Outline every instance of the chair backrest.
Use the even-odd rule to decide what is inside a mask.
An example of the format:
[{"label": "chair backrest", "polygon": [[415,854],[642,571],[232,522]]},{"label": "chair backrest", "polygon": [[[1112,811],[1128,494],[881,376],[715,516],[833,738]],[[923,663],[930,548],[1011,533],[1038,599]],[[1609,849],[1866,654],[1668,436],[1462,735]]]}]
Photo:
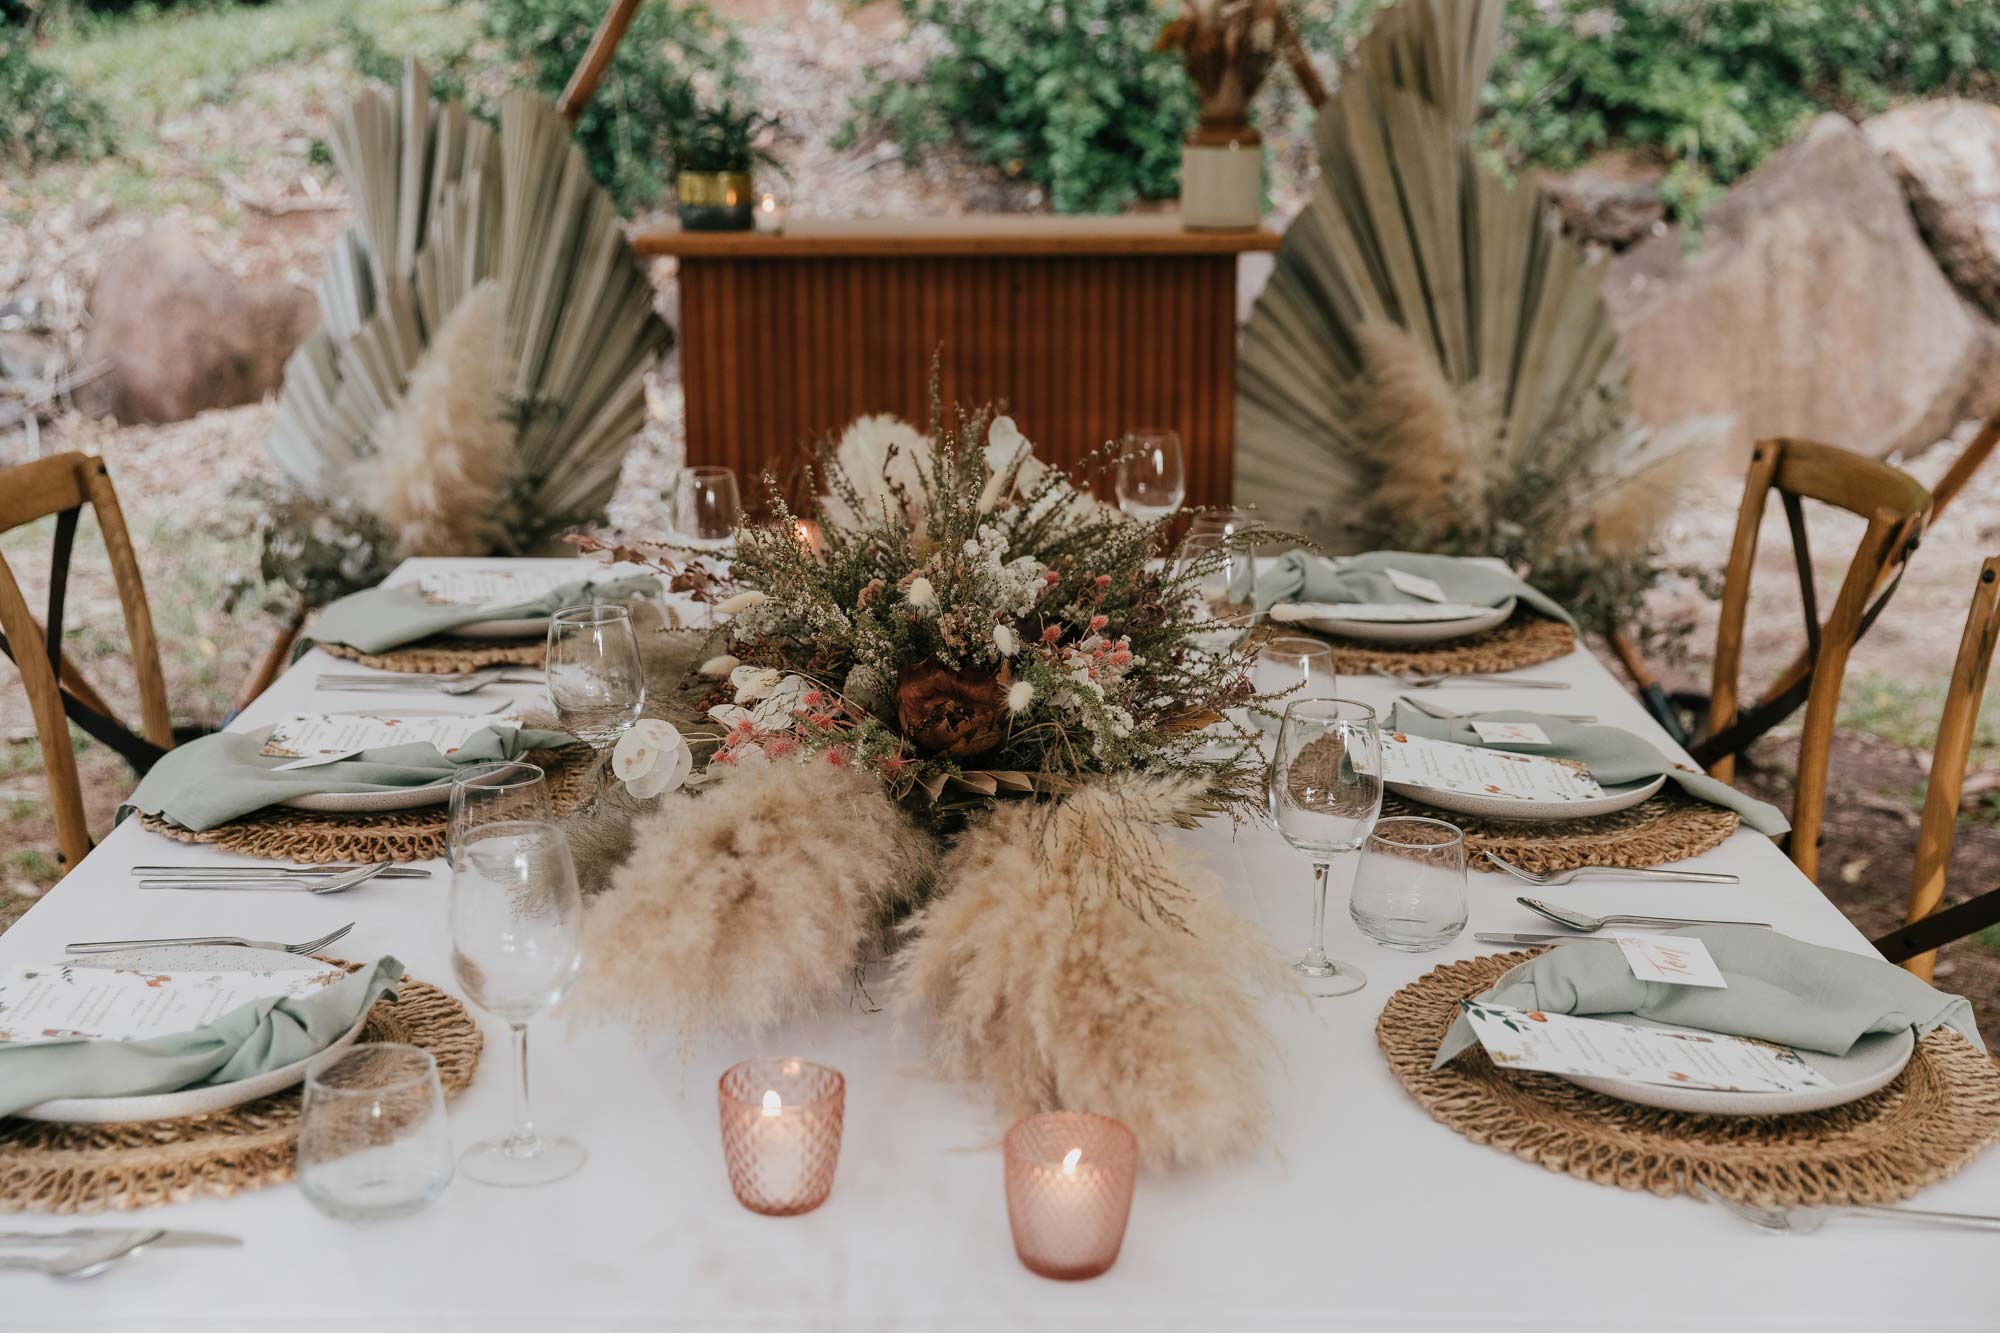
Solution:
[{"label": "chair backrest", "polygon": [[[1751,581],[1762,518],[1771,492],[1779,494],[1790,527],[1807,643],[1804,675],[1781,684],[1762,701],[1779,718],[1797,705],[1785,697],[1791,688],[1805,691],[1805,712],[1788,849],[1793,862],[1816,880],[1826,778],[1842,682],[1851,649],[1888,596],[1875,594],[1891,567],[1901,565],[1915,549],[1924,529],[1932,498],[1919,482],[1889,465],[1825,444],[1782,438],[1761,441],[1754,447],[1727,570],[1716,647],[1708,726],[1711,739],[1728,737],[1740,714],[1738,686]],[[1866,526],[1830,612],[1822,622],[1802,504],[1807,498],[1864,517]],[[1696,751],[1717,778],[1730,781],[1739,744],[1717,752]]]},{"label": "chair backrest", "polygon": [[[15,661],[26,688],[50,788],[61,858],[66,867],[78,863],[91,846],[67,720],[72,719],[131,759],[131,747],[119,743],[118,733],[161,751],[173,745],[164,679],[139,565],[104,460],[77,453],[66,453],[0,471],[0,534],[49,516],[56,517],[45,619],[37,622],[4,555],[0,555],[0,649]],[[74,532],[85,504],[93,508],[116,585],[137,680],[141,719],[138,737],[117,723],[108,705],[61,649],[64,601]]]},{"label": "chair backrest", "polygon": [[[1913,924],[1937,911],[1942,901],[1964,783],[1989,668],[2000,634],[2000,555],[1983,562],[1954,666],[1934,751],[1914,861],[1912,895],[1906,921]],[[1903,967],[1930,981],[1936,957],[1934,949],[1903,960]]]}]

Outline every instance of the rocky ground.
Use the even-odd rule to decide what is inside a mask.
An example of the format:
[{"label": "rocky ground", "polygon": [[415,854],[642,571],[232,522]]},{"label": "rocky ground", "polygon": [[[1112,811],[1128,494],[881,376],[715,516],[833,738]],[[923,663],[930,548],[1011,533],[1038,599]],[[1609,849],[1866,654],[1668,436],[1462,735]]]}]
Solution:
[{"label": "rocky ground", "polygon": [[[84,298],[106,258],[132,239],[171,230],[221,269],[246,281],[312,282],[328,242],[347,219],[339,182],[316,148],[332,110],[358,83],[336,40],[301,26],[292,47],[238,56],[207,51],[196,33],[191,54],[141,32],[68,54],[75,68],[138,81],[120,109],[133,123],[128,149],[112,162],[0,176],[0,375],[38,357],[74,366],[87,338]],[[267,403],[213,411],[171,425],[116,427],[60,405],[45,420],[0,395],[0,464],[70,448],[107,457],[143,559],[177,722],[217,724],[283,615],[284,599],[255,584],[247,505],[232,487],[266,469],[261,450],[273,408]],[[1910,849],[1940,699],[1979,558],[2000,548],[2000,487],[1974,486],[1935,527],[1890,610],[1854,656],[1830,801],[1825,890],[1869,932],[1892,923],[1907,892]],[[876,141],[836,146],[835,135],[865,68],[887,56],[899,20],[893,6],[745,0],[723,7],[746,23],[754,74],[790,128],[782,145],[799,211],[890,214],[1037,208],[1036,190],[943,154],[917,167]],[[39,759],[23,696],[0,665],[0,925],[57,878]],[[1800,641],[1789,549],[1775,511],[1763,531],[1746,680],[1762,681],[1789,659]],[[679,387],[671,364],[654,387],[654,421],[631,455],[609,517],[614,528],[641,529],[659,521],[659,490],[679,453]],[[80,550],[70,608],[75,650],[115,702],[131,699],[114,594],[86,539]],[[1732,459],[1690,496],[1668,531],[1673,558],[1694,570],[1719,570],[1734,526],[1741,468]],[[1716,606],[1695,578],[1669,580],[1648,607],[1654,626],[1685,628],[1685,655],[1660,662],[1672,684],[1705,689]],[[1954,882],[1967,892],[2000,883],[2000,797],[1962,820]],[[1973,942],[1947,952],[1939,975],[2000,1013],[2000,953]],[[445,0],[363,0],[368,11],[406,24],[412,50],[469,20]],[[131,777],[99,746],[78,749],[95,825],[104,827]],[[46,564],[46,530],[32,529],[0,537],[0,549],[37,599]],[[1744,782],[1774,800],[1789,800],[1789,751],[1782,735],[1763,745]],[[1858,527],[1835,522],[1815,531],[1823,599],[1830,599]],[[1989,707],[1978,761],[1984,782],[2000,772],[2000,707]],[[1934,481],[1969,428],[1907,462],[1921,480]],[[200,87],[171,75],[171,60],[223,73]],[[1291,127],[1278,134],[1287,162],[1302,159],[1304,134]],[[662,260],[656,279],[671,302],[672,264]],[[1288,213],[1301,197],[1294,187],[1276,201]],[[314,0],[286,9],[310,17]]]}]

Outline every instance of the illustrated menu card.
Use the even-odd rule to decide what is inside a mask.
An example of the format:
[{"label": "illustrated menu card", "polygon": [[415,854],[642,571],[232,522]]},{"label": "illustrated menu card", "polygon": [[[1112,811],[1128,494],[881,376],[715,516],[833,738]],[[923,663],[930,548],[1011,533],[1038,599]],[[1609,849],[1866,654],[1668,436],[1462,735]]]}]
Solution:
[{"label": "illustrated menu card", "polygon": [[279,766],[278,772],[310,767],[348,758],[370,749],[414,743],[431,743],[445,757],[454,754],[468,739],[499,724],[512,724],[515,720],[507,715],[439,716],[296,714],[283,719],[274,727],[259,753],[266,756],[292,758],[295,762]]},{"label": "illustrated menu card", "polygon": [[419,578],[418,587],[427,602],[440,604],[501,608],[534,600],[566,582],[574,582],[578,576],[545,570],[474,569],[430,571]]},{"label": "illustrated menu card", "polygon": [[1407,733],[1383,733],[1384,780],[1462,794],[1509,798],[1538,802],[1570,802],[1602,797],[1604,791],[1583,766],[1534,755],[1518,754],[1436,740]]},{"label": "illustrated menu card", "polygon": [[0,1042],[32,1043],[82,1039],[137,1040],[205,1027],[230,1010],[263,997],[303,997],[339,981],[344,974],[339,969],[157,972],[83,967],[65,964],[18,964],[0,975]]},{"label": "illustrated menu card", "polygon": [[1643,1028],[1613,1021],[1520,1009],[1461,1000],[1460,1008],[1496,1066],[1590,1077],[1608,1077],[1651,1084],[1741,1092],[1796,1092],[1831,1084],[1791,1049],[1719,1034],[1678,1029]]}]

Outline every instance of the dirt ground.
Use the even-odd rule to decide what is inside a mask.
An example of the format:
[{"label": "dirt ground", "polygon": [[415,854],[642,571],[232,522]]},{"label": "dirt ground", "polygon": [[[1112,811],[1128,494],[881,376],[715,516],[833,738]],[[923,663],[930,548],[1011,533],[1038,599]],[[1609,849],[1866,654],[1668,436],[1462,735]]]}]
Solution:
[{"label": "dirt ground", "polygon": [[[191,232],[219,265],[244,276],[312,283],[329,240],[348,220],[338,179],[314,152],[332,110],[359,83],[338,48],[301,51],[233,75],[223,91],[186,92],[169,79],[140,107],[131,149],[112,162],[0,177],[0,303],[30,295],[61,314],[70,339],[81,339],[85,292],[106,254],[155,227]],[[246,512],[231,485],[266,468],[261,448],[273,411],[268,401],[161,427],[118,428],[64,412],[34,431],[0,428],[0,465],[68,448],[106,456],[142,557],[177,722],[214,726],[225,718],[240,683],[280,622],[284,598],[255,584]],[[1979,559],[2000,549],[2000,485],[1974,486],[1934,528],[1890,609],[1855,655],[1843,706],[1824,857],[1824,891],[1871,936],[1895,924],[1908,892],[1909,864],[1937,712]],[[836,144],[835,134],[859,80],[901,22],[893,6],[741,0],[720,7],[745,23],[753,74],[790,127],[782,147],[800,213],[931,213],[1033,208],[1043,203],[1034,188],[944,155],[912,167],[884,143]],[[56,878],[53,837],[32,726],[10,668],[0,663],[0,929]],[[1775,510],[1762,533],[1744,682],[1752,691],[1791,658],[1801,640],[1788,540]],[[681,452],[678,368],[670,363],[653,387],[650,425],[633,450],[608,516],[612,529],[643,529],[661,518],[660,491]],[[114,593],[87,537],[80,544],[70,603],[70,648],[113,701],[128,708],[132,695]],[[1723,564],[1734,523],[1742,460],[1723,460],[1683,506],[1666,533],[1672,561],[1711,574]],[[1669,579],[1648,603],[1653,626],[1685,628],[1685,654],[1659,663],[1674,686],[1706,689],[1716,607],[1696,577]],[[2000,801],[1991,797],[1961,820],[1952,880],[1956,895],[2000,885]],[[1939,981],[1971,995],[1982,1014],[2000,1018],[2000,937],[1947,949]],[[78,747],[94,828],[103,829],[132,779],[100,746]],[[1781,736],[1761,745],[1743,785],[1780,804],[1789,804],[1790,755]],[[1859,525],[1834,521],[1814,529],[1823,604],[1830,601]],[[45,528],[0,537],[0,548],[37,601],[46,570]],[[1975,764],[1984,780],[2000,772],[2000,706],[1989,705]],[[1935,481],[1971,427],[1906,463],[1922,481]],[[1304,161],[1306,138],[1290,121],[1273,133],[1287,165]],[[1304,175],[1280,169],[1279,220],[1298,205]],[[406,0],[428,22],[459,22],[444,0]],[[672,263],[654,270],[664,309],[675,305]],[[378,10],[405,0],[366,0]]]}]

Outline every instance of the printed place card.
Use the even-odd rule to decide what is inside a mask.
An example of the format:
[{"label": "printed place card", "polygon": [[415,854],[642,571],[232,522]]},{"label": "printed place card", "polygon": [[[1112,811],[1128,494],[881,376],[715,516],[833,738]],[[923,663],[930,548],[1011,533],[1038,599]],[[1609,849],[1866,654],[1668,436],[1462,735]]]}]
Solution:
[{"label": "printed place card", "polygon": [[1546,746],[1552,743],[1544,729],[1538,724],[1522,722],[1486,721],[1472,720],[1469,724],[1481,741],[1489,745],[1499,744],[1514,745],[1535,745]]},{"label": "printed place card", "polygon": [[1727,989],[1727,984],[1701,939],[1691,936],[1627,933],[1611,935],[1639,980]]},{"label": "printed place card", "polygon": [[258,753],[271,757],[286,757],[296,761],[278,766],[277,771],[289,771],[338,761],[371,749],[414,743],[430,743],[446,757],[456,752],[468,739],[498,724],[513,724],[515,719],[505,715],[442,716],[438,715],[402,716],[385,713],[368,715],[298,714],[287,717],[275,725]]},{"label": "printed place card", "polygon": [[305,996],[339,981],[343,974],[336,970],[289,970],[156,972],[82,967],[66,964],[20,964],[0,974],[0,1041],[30,1043],[84,1039],[137,1040],[204,1027],[235,1008],[260,998]]},{"label": "printed place card", "polygon": [[418,586],[425,600],[434,604],[502,608],[537,599],[566,582],[577,581],[583,574],[565,575],[546,570],[475,569],[436,570],[423,574],[418,581]]},{"label": "printed place card", "polygon": [[1792,1049],[1724,1035],[1680,1029],[1643,1028],[1614,1021],[1519,1009],[1461,1000],[1461,1010],[1496,1066],[1590,1077],[1609,1077],[1651,1084],[1743,1092],[1794,1092],[1831,1085]]},{"label": "printed place card", "polygon": [[1538,802],[1570,802],[1602,797],[1604,791],[1584,767],[1541,756],[1518,754],[1447,742],[1400,732],[1383,733],[1384,781],[1462,794],[1507,798]]},{"label": "printed place card", "polygon": [[1447,603],[1451,600],[1437,582],[1431,579],[1401,570],[1390,568],[1385,573],[1393,586],[1400,591],[1424,601],[1435,603]]}]

